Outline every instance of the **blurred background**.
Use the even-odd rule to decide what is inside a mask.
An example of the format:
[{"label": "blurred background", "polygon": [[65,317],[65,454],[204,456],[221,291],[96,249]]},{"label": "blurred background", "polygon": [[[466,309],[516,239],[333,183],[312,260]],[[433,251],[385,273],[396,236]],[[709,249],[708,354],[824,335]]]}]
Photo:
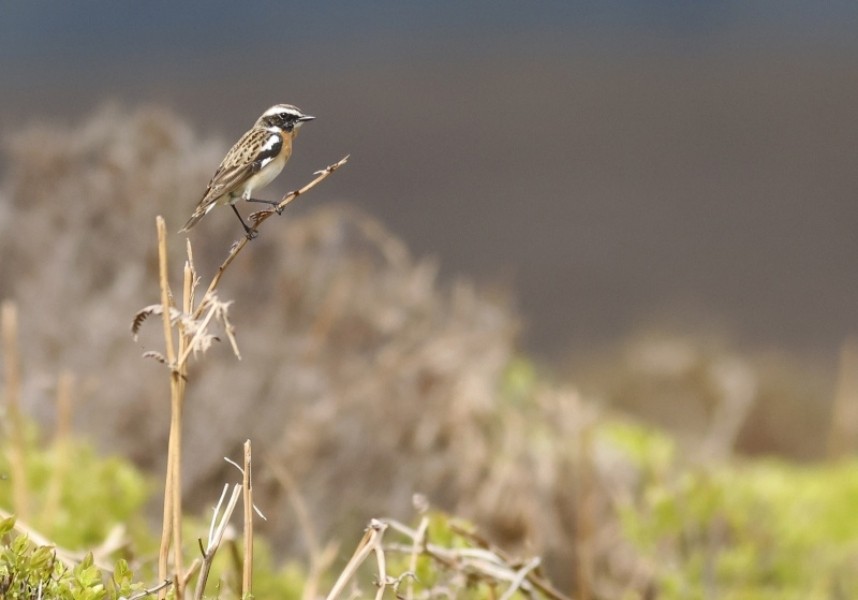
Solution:
[{"label": "blurred background", "polygon": [[[855,194],[858,87],[856,80],[858,6],[850,2],[775,1],[674,3],[618,0],[610,2],[370,3],[330,2],[319,6],[286,2],[242,3],[90,2],[81,7],[47,2],[7,2],[0,23],[4,92],[0,101],[0,128],[6,133],[22,122],[48,118],[70,124],[111,98],[131,106],[153,103],[170,108],[200,131],[231,144],[269,104],[288,101],[319,117],[302,140],[289,169],[268,193],[284,192],[322,164],[351,152],[354,166],[327,185],[326,196],[362,206],[403,238],[416,254],[437,256],[446,275],[465,275],[512,288],[524,319],[523,339],[526,349],[552,361],[652,324],[725,328],[747,342],[832,358],[847,332],[855,330],[858,282],[849,269],[858,249]],[[177,200],[193,207],[196,197]]]},{"label": "blurred background", "polygon": [[[184,223],[226,149],[272,103],[294,103],[318,119],[304,128],[290,164],[263,196],[273,198],[307,181],[314,171],[350,153],[351,163],[289,209],[282,227],[269,221],[224,283],[245,360],[238,364],[223,347],[199,366],[189,393],[189,487],[204,504],[225,476],[221,458],[250,436],[296,477],[298,487],[312,499],[324,534],[383,513],[404,514],[415,490],[445,508],[480,519],[498,539],[549,549],[563,566],[578,523],[562,509],[576,503],[564,495],[578,483],[573,441],[599,406],[631,413],[667,428],[708,458],[739,452],[813,460],[854,450],[854,415],[838,430],[838,399],[858,397],[858,383],[850,378],[858,353],[848,341],[858,325],[858,283],[853,266],[858,250],[858,116],[858,3],[767,0],[708,2],[401,2],[125,2],[97,0],[77,5],[39,1],[5,3],[0,11],[0,134],[4,143],[0,213],[0,298],[18,300],[29,409],[49,423],[56,370],[69,367],[79,379],[78,426],[101,443],[154,470],[162,469],[166,423],[162,366],[139,361],[140,351],[160,346],[157,337],[131,344],[127,328],[134,311],[156,300],[153,215],[164,214],[171,233]],[[210,274],[241,230],[229,211],[214,211],[191,234],[200,271]],[[174,265],[182,259],[183,236],[171,237]],[[552,440],[548,458],[530,436]]]}]

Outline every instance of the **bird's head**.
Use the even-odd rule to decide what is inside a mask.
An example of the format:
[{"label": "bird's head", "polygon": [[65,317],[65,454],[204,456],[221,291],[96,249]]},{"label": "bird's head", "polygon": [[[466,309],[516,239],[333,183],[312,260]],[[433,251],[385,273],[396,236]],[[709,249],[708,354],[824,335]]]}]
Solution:
[{"label": "bird's head", "polygon": [[270,108],[263,113],[257,121],[256,126],[268,129],[276,129],[297,135],[298,130],[303,123],[314,119],[315,117],[305,114],[295,106],[286,104],[278,104]]}]

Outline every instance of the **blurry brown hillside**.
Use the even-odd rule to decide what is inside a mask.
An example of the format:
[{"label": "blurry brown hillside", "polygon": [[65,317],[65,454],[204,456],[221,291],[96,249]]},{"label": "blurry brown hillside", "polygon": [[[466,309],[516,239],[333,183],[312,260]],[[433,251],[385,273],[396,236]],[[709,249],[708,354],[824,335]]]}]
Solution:
[{"label": "blurry brown hillside", "polygon": [[[341,539],[377,514],[405,518],[412,514],[412,494],[421,492],[436,506],[475,520],[492,539],[525,554],[539,552],[552,576],[568,589],[581,574],[601,582],[601,597],[615,597],[609,582],[639,579],[645,586],[650,572],[623,540],[615,511],[616,501],[639,488],[641,473],[607,443],[590,436],[601,416],[575,391],[545,384],[517,354],[518,318],[502,294],[487,292],[466,281],[440,283],[434,261],[414,258],[402,242],[366,213],[326,202],[323,185],[271,221],[238,259],[220,289],[221,299],[235,301],[231,314],[244,360],[236,361],[228,347],[218,348],[192,371],[187,410],[185,488],[196,508],[209,504],[223,481],[236,477],[221,457],[238,456],[241,443],[251,437],[261,464],[256,467],[258,500],[271,518],[266,530],[280,550],[302,550],[287,496],[283,468],[306,499],[313,527],[323,539]],[[184,258],[185,236],[176,234],[226,147],[221,141],[202,138],[176,114],[157,108],[127,110],[112,105],[71,127],[49,123],[27,127],[8,140],[0,198],[0,298],[16,300],[20,308],[24,398],[28,413],[50,423],[57,371],[69,367],[81,381],[76,427],[107,450],[124,454],[155,473],[164,469],[169,393],[162,365],[140,358],[143,351],[162,349],[156,326],[135,343],[130,336],[131,318],[140,307],[157,301],[154,217],[163,213],[169,227],[174,279]],[[597,397],[680,433],[690,456],[720,460],[739,449],[814,457],[822,455],[830,419],[804,370],[775,359],[773,368],[745,354],[700,340],[641,338],[612,354],[595,355],[581,378]],[[191,232],[196,263],[204,278],[214,271],[241,230],[230,210],[217,210]],[[290,186],[308,180],[311,174],[287,170]]]},{"label": "blurry brown hillside", "polygon": [[[296,547],[296,529],[276,467],[286,468],[307,500],[315,529],[324,538],[360,527],[374,515],[411,516],[413,493],[424,493],[432,504],[477,520],[494,539],[526,551],[545,550],[548,564],[568,584],[574,554],[577,441],[593,416],[573,391],[536,389],[531,377],[513,393],[503,390],[515,351],[517,320],[505,303],[464,282],[440,286],[433,261],[412,259],[406,247],[371,218],[347,207],[307,207],[270,223],[239,259],[221,288],[221,298],[236,301],[231,313],[244,360],[236,361],[228,347],[213,352],[192,372],[185,421],[185,489],[199,508],[235,473],[221,458],[238,455],[241,442],[250,437],[262,464],[256,467],[258,501],[270,515],[269,530],[279,547]],[[184,221],[224,149],[223,144],[198,138],[176,115],[152,107],[130,111],[109,106],[78,126],[39,125],[26,129],[9,141],[0,220],[0,296],[20,304],[25,403],[28,412],[50,422],[56,372],[70,367],[83,382],[75,417],[78,430],[156,472],[164,469],[169,395],[162,365],[140,358],[143,350],[161,350],[156,330],[134,344],[130,334],[131,318],[138,309],[157,300],[154,217],[161,212],[174,232]],[[215,211],[192,232],[197,269],[211,274],[241,230],[229,211]],[[183,260],[185,236],[170,234],[174,276]],[[321,187],[300,201],[310,204],[324,195]],[[591,501],[591,517],[608,505]],[[610,542],[612,556],[624,555]]]},{"label": "blurry brown hillside", "polygon": [[[269,452],[290,423],[305,424],[332,409],[332,397],[351,396],[345,407],[367,397],[388,397],[387,418],[394,418],[398,407],[416,397],[432,412],[432,402],[467,389],[475,410],[487,410],[489,391],[480,382],[494,381],[511,356],[516,325],[511,313],[464,282],[443,290],[436,284],[434,263],[413,260],[404,247],[369,217],[342,207],[306,210],[301,217],[286,216],[256,241],[221,293],[241,307],[234,315],[244,360],[238,364],[227,351],[204,367],[212,372],[193,374],[203,384],[192,392],[188,443],[194,467],[189,484],[205,480],[221,469],[221,456],[247,437],[270,439]],[[161,212],[174,232],[186,218],[223,150],[222,144],[198,139],[176,116],[154,108],[126,112],[114,107],[102,110],[78,127],[35,126],[15,137],[9,145],[0,238],[2,295],[21,304],[24,354],[31,384],[25,395],[32,410],[41,411],[50,397],[49,380],[58,365],[70,368],[86,378],[86,398],[79,412],[79,425],[102,442],[152,466],[160,466],[161,436],[165,434],[164,390],[139,373],[157,374],[159,367],[137,360],[142,351],[158,347],[157,338],[131,342],[130,318],[143,302],[155,300],[154,216]],[[232,214],[217,211],[192,236],[199,270],[211,273],[240,232]],[[390,438],[413,433],[420,443],[431,444],[438,432],[401,432],[391,427]],[[174,233],[170,242],[176,265],[181,265],[185,237]],[[217,432],[221,447],[210,448],[211,432]],[[368,388],[367,372],[376,374]],[[341,441],[354,433],[344,429]]]}]

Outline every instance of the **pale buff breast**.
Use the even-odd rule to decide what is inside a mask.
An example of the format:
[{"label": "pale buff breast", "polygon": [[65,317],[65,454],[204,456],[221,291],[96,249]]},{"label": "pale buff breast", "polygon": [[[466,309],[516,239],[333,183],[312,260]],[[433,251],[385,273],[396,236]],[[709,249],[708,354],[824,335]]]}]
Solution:
[{"label": "pale buff breast", "polygon": [[[264,166],[261,170],[252,176],[239,188],[235,190],[229,195],[228,204],[235,204],[239,199],[244,198],[244,199],[253,197],[253,193],[263,188],[273,181],[280,174],[291,155],[291,143],[284,143],[284,147],[278,157]],[[223,197],[219,199],[218,203],[226,204],[227,197]]]}]

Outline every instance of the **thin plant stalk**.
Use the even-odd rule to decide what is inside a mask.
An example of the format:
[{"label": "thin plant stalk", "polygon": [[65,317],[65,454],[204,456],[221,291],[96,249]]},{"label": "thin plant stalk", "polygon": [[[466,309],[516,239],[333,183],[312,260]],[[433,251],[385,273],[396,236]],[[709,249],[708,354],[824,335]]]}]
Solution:
[{"label": "thin plant stalk", "polygon": [[23,420],[20,408],[20,391],[21,387],[20,366],[20,356],[18,342],[18,321],[16,304],[11,301],[4,301],[0,307],[0,329],[2,329],[5,372],[5,385],[4,394],[10,428],[9,434],[10,438],[9,457],[12,485],[12,501],[15,514],[20,518],[26,520],[29,515],[29,488],[26,475],[26,455]]},{"label": "thin plant stalk", "polygon": [[214,557],[222,542],[225,531],[239,498],[242,488],[237,484],[233,486],[230,498],[222,515],[221,509],[229,489],[226,485],[213,514],[206,546],[202,551],[203,559],[194,596],[194,600],[202,600]]},{"label": "thin plant stalk", "polygon": [[242,598],[252,597],[253,542],[253,508],[251,450],[251,440],[245,440],[244,447],[243,488],[244,520],[244,555],[242,585]]},{"label": "thin plant stalk", "polygon": [[[359,568],[371,553],[376,552],[377,558],[384,556],[381,544],[384,533],[388,527],[387,523],[372,518],[354,553],[327,596],[325,600],[336,600],[344,590],[346,585],[353,577]],[[384,572],[384,563],[379,561],[379,570],[382,575],[379,579],[379,585],[384,586],[386,582]],[[377,553],[377,549],[382,551]]]},{"label": "thin plant stalk", "polygon": [[[164,496],[161,544],[158,561],[159,580],[173,580],[176,600],[182,600],[186,581],[182,561],[182,510],[181,479],[182,413],[189,360],[211,336],[203,335],[212,317],[222,322],[236,356],[240,357],[226,312],[227,304],[216,301],[215,291],[225,271],[249,241],[246,237],[234,244],[225,260],[215,274],[199,304],[195,304],[194,291],[198,283],[190,241],[187,241],[187,258],[183,274],[182,311],[177,311],[169,282],[166,228],[163,217],[157,216],[156,221],[158,245],[160,304],[143,309],[135,317],[131,330],[135,335],[139,326],[148,315],[161,312],[166,353],[162,357],[156,352],[145,353],[167,364],[170,369],[171,414]],[[250,483],[250,444],[248,440],[245,459],[245,545],[246,555],[243,579],[245,596],[250,594],[252,565],[252,489]],[[254,231],[276,211],[280,211],[293,200],[314,187],[348,161],[348,156],[316,173],[317,177],[300,189],[284,195],[276,209],[252,214]],[[173,551],[173,571],[169,572],[170,552],[171,547]],[[158,590],[160,600],[166,597],[166,588]],[[211,311],[201,323],[199,319],[206,310]],[[174,325],[177,330],[177,340],[173,330]]]},{"label": "thin plant stalk", "polygon": [[[170,383],[171,395],[171,416],[168,446],[167,473],[165,480],[165,495],[161,547],[159,555],[159,580],[169,579],[167,565],[171,544],[173,549],[173,570],[176,585],[175,592],[177,600],[181,600],[183,595],[182,574],[181,503],[181,418],[184,390],[184,370],[176,362],[176,351],[171,320],[173,304],[172,294],[169,285],[166,236],[166,226],[163,218],[158,216],[156,220],[158,239],[159,265],[159,278],[165,345],[165,354],[167,362],[171,367]],[[165,597],[167,589],[159,590],[159,597]],[[180,347],[182,333],[180,329]]]},{"label": "thin plant stalk", "polygon": [[[282,210],[297,197],[305,193],[320,183],[338,169],[347,163],[349,155],[317,172],[318,176],[301,188],[288,193],[282,198],[277,207],[269,210],[254,213],[250,216],[254,223],[251,229],[254,233],[262,223],[273,214]],[[193,318],[199,318],[205,305],[205,299],[215,291],[225,271],[250,240],[244,236],[233,246],[224,262],[220,265],[203,297],[203,299],[193,313]]]}]

